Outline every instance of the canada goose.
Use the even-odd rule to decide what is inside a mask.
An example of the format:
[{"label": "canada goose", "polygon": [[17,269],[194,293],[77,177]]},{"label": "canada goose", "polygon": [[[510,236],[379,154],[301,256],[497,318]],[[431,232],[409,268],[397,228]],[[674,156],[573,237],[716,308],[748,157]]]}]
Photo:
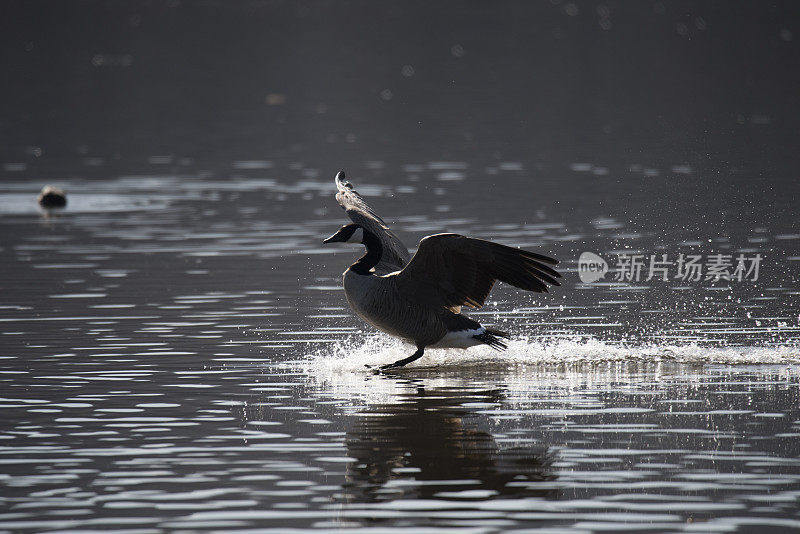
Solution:
[{"label": "canada goose", "polygon": [[499,350],[507,348],[501,338],[510,338],[509,334],[483,325],[459,312],[462,305],[478,309],[483,305],[495,282],[499,280],[529,291],[547,292],[546,283],[557,286],[560,274],[546,264],[553,265],[559,263],[553,258],[491,242],[451,233],[435,234],[422,239],[414,256],[387,274],[377,273],[377,266],[401,259],[396,244],[405,249],[383,220],[373,211],[346,180],[343,172],[339,172],[335,179],[338,191],[336,199],[354,223],[345,226],[323,242],[360,242],[366,247],[366,253],[342,274],[345,294],[351,308],[365,321],[385,332],[414,344],[417,349],[411,356],[381,367],[382,370],[401,367],[422,357],[426,346],[465,348],[483,343]]},{"label": "canada goose", "polygon": [[44,208],[52,208],[65,207],[67,203],[67,199],[64,191],[48,184],[40,192],[37,199],[40,206]]}]

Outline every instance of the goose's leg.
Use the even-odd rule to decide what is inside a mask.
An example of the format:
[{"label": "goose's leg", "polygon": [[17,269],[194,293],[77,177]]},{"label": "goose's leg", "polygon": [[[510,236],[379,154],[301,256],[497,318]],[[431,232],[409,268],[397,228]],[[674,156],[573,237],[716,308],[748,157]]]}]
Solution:
[{"label": "goose's leg", "polygon": [[423,356],[424,350],[424,346],[418,346],[416,352],[410,356],[406,358],[397,361],[380,367],[380,370],[387,370],[396,368],[404,366],[409,363],[415,361]]}]

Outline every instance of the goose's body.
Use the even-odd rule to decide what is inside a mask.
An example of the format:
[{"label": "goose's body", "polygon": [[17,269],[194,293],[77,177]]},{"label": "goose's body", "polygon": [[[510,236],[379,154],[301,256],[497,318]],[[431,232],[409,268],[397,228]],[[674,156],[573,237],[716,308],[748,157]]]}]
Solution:
[{"label": "goose's body", "polygon": [[343,276],[344,291],[348,302],[357,315],[380,330],[414,344],[418,350],[411,356],[383,367],[388,368],[402,366],[421,357],[426,347],[452,347],[465,348],[483,343],[500,350],[507,346],[500,338],[509,338],[508,334],[480,324],[460,312],[461,306],[481,307],[497,279],[530,291],[547,292],[546,284],[559,285],[556,279],[561,276],[546,264],[555,265],[557,260],[530,252],[456,234],[436,234],[422,239],[415,255],[409,260],[401,257],[405,247],[344,179],[344,173],[339,173],[336,178],[338,190],[337,199],[355,224],[346,226],[324,242],[360,240],[366,248],[366,254],[346,270]]},{"label": "goose's body", "polygon": [[393,274],[380,276],[372,274],[364,275],[349,269],[343,275],[344,290],[348,302],[355,313],[365,321],[378,329],[416,345],[444,347],[456,347],[465,348],[483,343],[473,337],[485,333],[486,329],[463,315],[455,313],[446,308],[436,308],[426,306],[412,295],[405,295],[398,285],[397,276]]},{"label": "goose's body", "polygon": [[431,319],[425,312],[415,314],[410,318],[405,316],[404,312],[411,308],[410,303],[406,303],[397,290],[395,277],[370,274],[360,274],[349,268],[343,273],[343,285],[346,298],[350,306],[356,314],[368,323],[377,328],[396,337],[409,341],[414,343],[418,328],[416,323],[424,323]]}]

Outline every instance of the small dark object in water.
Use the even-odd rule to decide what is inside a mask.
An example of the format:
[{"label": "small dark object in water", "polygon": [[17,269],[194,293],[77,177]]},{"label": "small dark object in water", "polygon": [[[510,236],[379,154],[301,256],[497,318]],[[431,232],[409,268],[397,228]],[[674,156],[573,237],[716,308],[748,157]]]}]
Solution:
[{"label": "small dark object in water", "polygon": [[44,187],[38,196],[38,202],[41,207],[46,208],[54,208],[65,207],[67,203],[67,199],[64,191],[55,187],[49,185]]}]

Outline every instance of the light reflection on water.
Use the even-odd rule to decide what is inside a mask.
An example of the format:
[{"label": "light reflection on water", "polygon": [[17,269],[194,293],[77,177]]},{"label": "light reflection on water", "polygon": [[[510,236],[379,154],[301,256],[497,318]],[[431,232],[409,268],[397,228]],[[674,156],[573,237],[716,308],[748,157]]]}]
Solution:
[{"label": "light reflection on water", "polygon": [[[479,318],[518,334],[508,350],[432,351],[418,365],[391,376],[374,376],[364,366],[400,358],[409,348],[371,332],[348,312],[339,285],[340,273],[358,252],[347,248],[324,248],[319,242],[344,221],[325,173],[284,169],[274,163],[243,159],[232,167],[263,176],[226,181],[195,176],[137,177],[66,184],[71,202],[65,211],[40,219],[36,207],[14,208],[35,197],[36,184],[5,183],[0,191],[4,281],[0,363],[0,530],[27,532],[114,529],[147,532],[301,527],[330,528],[453,528],[489,533],[516,528],[621,529],[672,531],[800,528],[796,513],[800,493],[797,293],[791,281],[798,240],[786,229],[763,232],[774,251],[764,286],[733,286],[723,293],[702,285],[678,292],[668,284],[634,292],[608,284],[578,288],[574,261],[582,250],[609,251],[625,243],[655,253],[657,228],[634,228],[592,206],[578,212],[542,205],[475,211],[469,196],[471,171],[463,161],[410,165],[392,185],[356,181],[410,244],[425,233],[450,230],[545,250],[565,260],[566,284],[548,296],[534,296],[499,287]],[[525,167],[510,161],[490,173],[513,189]],[[741,229],[731,248],[752,246],[750,228]],[[676,234],[667,245],[677,247],[688,237]]]}]

